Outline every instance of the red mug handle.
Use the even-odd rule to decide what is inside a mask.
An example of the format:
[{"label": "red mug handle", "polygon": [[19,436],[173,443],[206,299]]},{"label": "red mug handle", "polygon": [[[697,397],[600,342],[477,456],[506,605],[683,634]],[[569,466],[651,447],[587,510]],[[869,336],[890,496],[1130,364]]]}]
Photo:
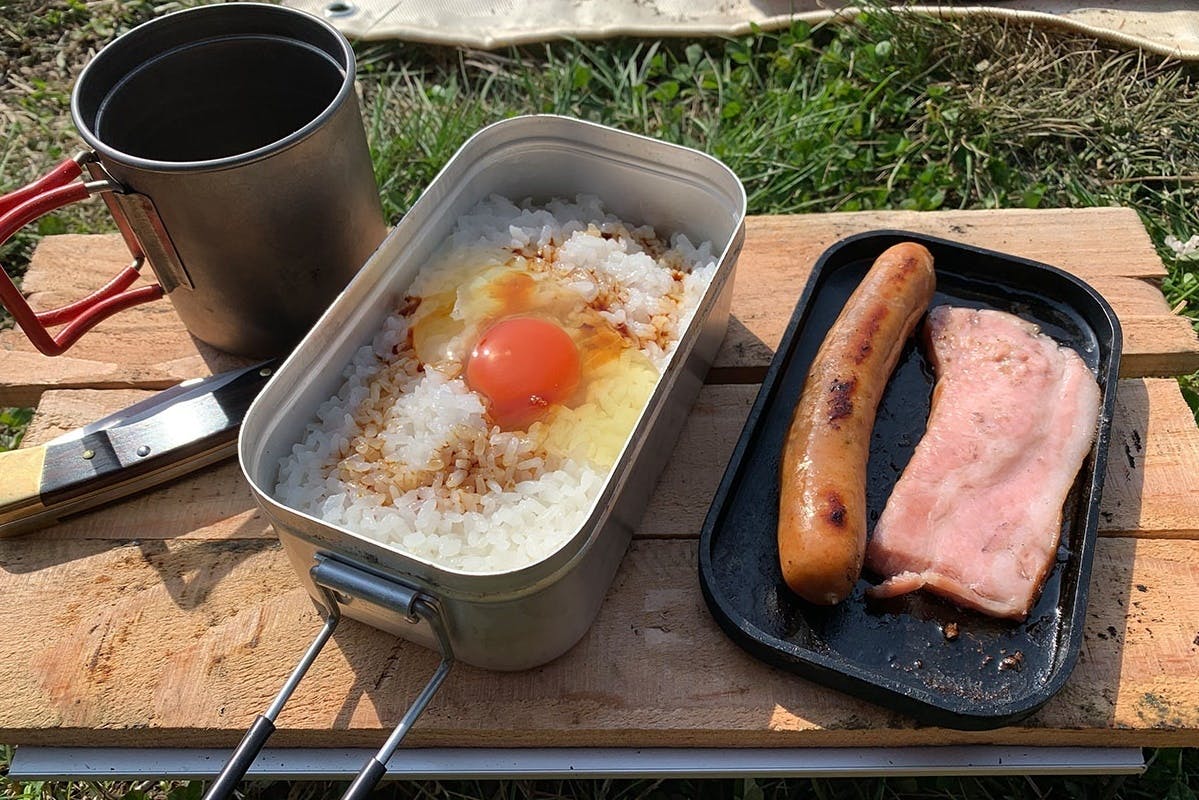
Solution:
[{"label": "red mug handle", "polygon": [[[144,257],[136,253],[134,262],[103,287],[86,297],[59,308],[40,312],[33,310],[7,274],[0,269],[0,300],[36,348],[48,357],[62,354],[85,332],[104,319],[124,309],[163,297],[164,291],[159,284],[129,289],[138,277]],[[22,227],[48,212],[101,191],[114,190],[114,185],[108,181],[76,182],[90,154],[82,154],[64,161],[41,178],[0,198],[0,245]],[[51,334],[47,327],[64,326],[57,334]]]}]

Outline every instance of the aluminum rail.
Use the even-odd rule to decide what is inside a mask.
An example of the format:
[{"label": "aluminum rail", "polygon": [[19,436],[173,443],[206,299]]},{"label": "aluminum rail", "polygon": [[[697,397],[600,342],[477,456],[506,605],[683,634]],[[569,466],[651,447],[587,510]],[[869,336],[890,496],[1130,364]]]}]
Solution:
[{"label": "aluminum rail", "polygon": [[[406,748],[389,758],[384,779],[615,778],[676,777],[859,777],[949,775],[983,775],[1140,774],[1146,767],[1140,748],[948,746],[941,747],[724,749],[710,748]],[[24,745],[16,748],[8,776],[15,780],[133,780],[142,779],[209,780],[216,776],[228,755],[228,749],[54,747]],[[270,748],[263,750],[246,773],[247,780],[351,780],[373,749]]]}]

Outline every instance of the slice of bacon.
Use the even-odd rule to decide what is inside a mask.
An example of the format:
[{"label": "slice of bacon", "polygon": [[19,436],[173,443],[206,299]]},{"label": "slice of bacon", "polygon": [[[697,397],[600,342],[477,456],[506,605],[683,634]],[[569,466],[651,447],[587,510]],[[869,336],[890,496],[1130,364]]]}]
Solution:
[{"label": "slice of bacon", "polygon": [[867,548],[866,565],[885,580],[870,590],[872,597],[890,597],[925,588],[960,605],[997,617],[1025,620],[1056,557],[1065,499],[1094,439],[1099,412],[1101,391],[1078,354],[1040,333],[1037,326],[1005,312],[941,306],[930,311],[925,331],[936,378],[927,430],[893,490]]}]

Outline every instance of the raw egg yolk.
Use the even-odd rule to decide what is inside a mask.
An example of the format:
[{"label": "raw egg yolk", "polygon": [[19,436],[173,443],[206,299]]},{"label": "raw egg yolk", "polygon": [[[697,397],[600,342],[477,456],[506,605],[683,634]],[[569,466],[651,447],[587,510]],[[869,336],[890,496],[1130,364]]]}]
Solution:
[{"label": "raw egg yolk", "polygon": [[474,348],[466,365],[465,378],[471,389],[485,396],[489,403],[489,413],[496,424],[507,430],[524,428],[545,413],[551,405],[563,403],[574,394],[580,379],[580,359],[577,347],[569,335],[554,322],[534,317],[516,317],[500,321],[487,328]]}]

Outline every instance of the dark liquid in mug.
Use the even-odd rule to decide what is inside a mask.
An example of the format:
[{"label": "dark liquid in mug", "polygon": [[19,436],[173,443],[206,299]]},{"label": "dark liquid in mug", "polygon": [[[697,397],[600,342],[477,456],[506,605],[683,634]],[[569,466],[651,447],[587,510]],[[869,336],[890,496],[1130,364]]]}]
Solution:
[{"label": "dark liquid in mug", "polygon": [[242,36],[208,41],[172,51],[139,67],[111,90],[100,106],[94,128],[99,138],[113,148],[133,157],[171,162],[201,161],[238,155],[275,143],[313,121],[333,102],[344,80],[345,72],[327,53],[297,42],[268,36]]}]

